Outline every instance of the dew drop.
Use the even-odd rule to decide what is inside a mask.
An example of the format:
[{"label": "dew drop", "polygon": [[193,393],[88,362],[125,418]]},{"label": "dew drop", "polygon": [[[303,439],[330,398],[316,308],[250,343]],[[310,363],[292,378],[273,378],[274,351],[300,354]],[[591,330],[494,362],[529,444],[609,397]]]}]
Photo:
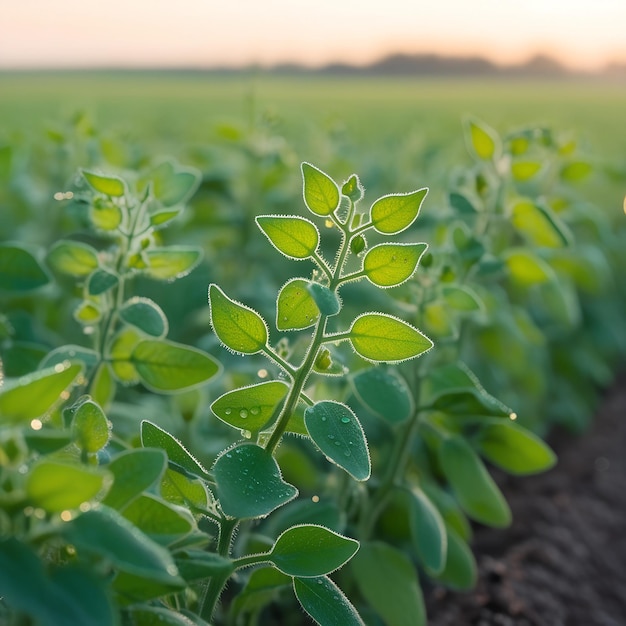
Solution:
[{"label": "dew drop", "polygon": [[250,413],[255,416],[260,414],[260,407],[253,407],[250,409]]},{"label": "dew drop", "polygon": [[230,408],[226,408],[224,412],[226,415],[230,415],[232,413],[232,409]]},{"label": "dew drop", "polygon": [[347,424],[351,422],[351,419],[348,417],[342,417],[341,420],[342,423]]},{"label": "dew drop", "polygon": [[351,452],[348,450],[347,449],[344,453],[346,457],[347,457],[351,456]]},{"label": "dew drop", "polygon": [[393,262],[397,261],[396,260],[396,255],[392,255],[391,260]]},{"label": "dew drop", "polygon": [[334,442],[336,446],[340,446],[341,444],[341,442],[340,441],[336,441]]},{"label": "dew drop", "polygon": [[328,437],[328,439],[333,440],[335,439],[335,436],[333,434],[329,434]]},{"label": "dew drop", "polygon": [[320,585],[324,584],[323,583],[323,582],[321,579],[316,582]]},{"label": "dew drop", "polygon": [[242,408],[239,412],[239,414],[240,418],[245,419],[248,417],[248,410],[244,408]]},{"label": "dew drop", "polygon": [[252,432],[249,430],[242,430],[241,433],[243,437],[247,439],[251,439],[252,435]]},{"label": "dew drop", "polygon": [[322,416],[321,419],[321,421],[325,422],[326,421],[326,417],[324,416]]}]

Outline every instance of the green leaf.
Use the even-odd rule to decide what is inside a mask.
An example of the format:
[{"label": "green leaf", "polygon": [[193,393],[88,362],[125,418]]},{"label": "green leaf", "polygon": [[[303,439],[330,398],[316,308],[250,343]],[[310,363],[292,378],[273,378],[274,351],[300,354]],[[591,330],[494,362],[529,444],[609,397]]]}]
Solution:
[{"label": "green leaf", "polygon": [[463,313],[470,313],[484,310],[484,305],[482,301],[479,297],[470,287],[458,285],[444,285],[442,288],[442,295],[447,305],[451,308]]},{"label": "green leaf", "polygon": [[94,498],[111,484],[110,475],[103,469],[84,466],[74,465],[53,461],[44,460],[36,464],[27,475],[26,492],[29,499],[34,505],[40,507],[49,512],[54,513],[78,508],[82,504]]},{"label": "green leaf", "polygon": [[293,216],[266,215],[255,217],[257,225],[273,246],[280,252],[289,258],[297,260],[307,259],[315,254],[319,244],[319,231],[313,223],[304,218]]},{"label": "green leaf", "polygon": [[365,626],[356,610],[333,581],[325,576],[317,578],[294,578],[293,583],[295,595],[305,612],[320,626]]},{"label": "green leaf", "polygon": [[305,577],[315,577],[330,573],[339,568],[352,558],[359,548],[359,542],[336,533],[322,526],[309,524],[292,527],[283,532],[276,541],[269,555],[269,560],[282,572],[290,576]]},{"label": "green leaf", "polygon": [[522,249],[514,249],[505,254],[504,260],[512,280],[517,284],[523,287],[529,287],[533,285],[547,282],[555,279],[554,271],[544,260],[534,254],[530,251]]},{"label": "green leaf", "polygon": [[98,255],[97,251],[89,245],[76,241],[62,240],[54,243],[47,255],[47,262],[56,271],[76,277],[82,277],[87,276],[99,267]]},{"label": "green leaf", "polygon": [[148,494],[144,494],[135,499],[124,508],[122,515],[151,539],[160,545],[167,546],[189,534],[195,528],[195,523],[191,515],[186,509],[179,507],[175,508],[155,496]]},{"label": "green leaf", "polygon": [[426,626],[426,614],[420,586],[415,568],[407,557],[396,548],[381,542],[372,542],[363,544],[350,565],[359,590],[364,598],[381,617],[386,626]]},{"label": "green leaf", "polygon": [[218,554],[196,549],[190,549],[182,551],[177,550],[176,555],[176,563],[179,569],[180,575],[188,582],[193,582],[203,580],[213,576],[217,576],[232,572],[234,566],[231,560]]},{"label": "green leaf", "polygon": [[439,450],[439,458],[442,469],[455,495],[464,511],[475,520],[494,527],[504,527],[509,525],[511,521],[511,512],[501,492],[487,471],[483,463],[463,437],[455,436],[445,440]]},{"label": "green leaf", "polygon": [[125,183],[121,178],[114,176],[98,174],[87,170],[82,170],[82,173],[88,184],[96,191],[112,197],[120,197],[124,195],[125,191]]},{"label": "green leaf", "polygon": [[279,467],[275,459],[266,450],[255,444],[245,443],[222,452],[216,461],[213,470],[217,485],[218,498],[223,512],[228,516],[239,519],[264,517],[275,509],[296,497],[299,492],[296,488],[282,480]]},{"label": "green leaf", "polygon": [[85,347],[73,344],[67,344],[54,349],[48,353],[42,360],[39,365],[40,370],[53,367],[57,365],[67,366],[67,361],[80,361],[89,369],[95,366],[98,362],[98,355],[95,351]]},{"label": "green leaf", "polygon": [[34,431],[29,428],[24,433],[24,439],[29,449],[41,455],[47,455],[62,449],[70,445],[73,441],[70,430],[59,430],[51,428],[44,428],[38,431]]},{"label": "green leaf", "polygon": [[517,161],[511,164],[511,173],[515,181],[524,182],[534,177],[542,168],[541,162],[533,161]]},{"label": "green leaf", "polygon": [[145,386],[154,391],[162,393],[167,392],[176,392],[189,389],[203,384],[220,372],[220,365],[212,356],[198,349],[162,339],[160,340],[147,340],[139,342],[134,348],[130,356],[131,361]]},{"label": "green leaf", "polygon": [[341,189],[341,193],[351,199],[353,203],[360,201],[364,195],[364,189],[357,174],[353,174],[344,182]]},{"label": "green leaf", "polygon": [[51,411],[65,399],[66,392],[76,383],[78,378],[83,373],[83,364],[64,362],[53,367],[44,369],[20,379],[10,386],[6,384],[0,391],[0,415],[5,423],[24,423],[43,416]]},{"label": "green leaf", "polygon": [[307,328],[315,324],[320,315],[319,309],[308,287],[310,282],[297,277],[288,281],[281,289],[278,295],[276,317],[276,328],[281,331],[290,330],[298,330]]},{"label": "green leaf", "polygon": [[550,210],[543,206],[527,200],[523,200],[516,203],[512,209],[512,222],[516,229],[531,244],[542,247],[559,248],[570,244],[572,236],[567,228]]},{"label": "green leaf", "polygon": [[466,136],[469,148],[472,153],[482,160],[492,160],[499,156],[500,150],[499,139],[495,131],[485,124],[474,119],[470,119],[466,121]]},{"label": "green leaf", "polygon": [[248,430],[254,433],[258,432],[271,420],[278,405],[284,398],[289,388],[285,382],[279,381],[268,381],[241,388],[225,393],[212,403],[210,408],[219,419],[235,428]]},{"label": "green leaf", "polygon": [[457,362],[438,367],[430,371],[422,386],[422,401],[431,404],[434,409],[450,414],[469,415],[486,415],[498,417],[509,417],[513,414],[511,409],[486,391],[474,373],[463,362]]},{"label": "green leaf", "polygon": [[105,447],[109,441],[111,434],[111,426],[100,406],[96,403],[87,395],[75,405],[69,409],[69,413],[73,416],[71,426],[73,436],[79,448],[85,452],[90,453],[94,453]]},{"label": "green leaf", "polygon": [[519,475],[528,475],[544,471],[554,466],[556,462],[556,456],[549,446],[531,432],[513,423],[500,420],[494,420],[484,425],[481,429],[478,441],[478,447],[482,455],[495,465],[512,474]]},{"label": "green leaf", "polygon": [[169,207],[187,201],[195,192],[201,181],[201,174],[198,170],[190,168],[183,168],[171,161],[164,161],[158,165],[147,174],[146,179],[152,182],[153,193],[155,198],[164,206]]},{"label": "green leaf", "polygon": [[268,340],[268,331],[266,323],[257,312],[246,306],[227,297],[223,291],[215,284],[210,284],[209,289],[209,300],[211,324],[215,333],[224,346],[235,352],[246,354],[256,354],[265,348]]},{"label": "green leaf", "polygon": [[304,161],[301,166],[303,179],[303,195],[306,206],[314,214],[320,216],[328,216],[335,212],[339,205],[340,201],[340,193],[337,185],[329,176],[314,166]]},{"label": "green leaf", "polygon": [[149,266],[143,271],[151,278],[159,280],[172,281],[185,276],[195,269],[202,259],[203,253],[201,248],[189,246],[170,246],[161,248],[150,248],[144,251]]},{"label": "green leaf", "polygon": [[566,164],[561,168],[560,175],[562,179],[568,182],[577,182],[582,180],[591,174],[593,168],[590,163],[583,161],[573,161]]},{"label": "green leaf", "polygon": [[206,470],[187,450],[180,442],[170,434],[156,425],[144,419],[141,424],[141,438],[142,446],[147,447],[151,447],[163,449],[167,454],[170,466],[174,470],[179,471],[184,475],[201,478],[205,478],[209,475]]},{"label": "green leaf", "polygon": [[447,547],[447,536],[444,522],[439,512],[427,496],[421,489],[414,487],[409,494],[409,505],[412,542],[421,563],[433,574],[438,574],[442,572],[446,563]]},{"label": "green leaf", "polygon": [[182,213],[182,209],[176,209],[174,210],[168,210],[155,212],[150,215],[150,224],[156,229],[166,226],[169,222],[177,217]]},{"label": "green leaf", "polygon": [[477,567],[474,557],[470,548],[464,540],[450,526],[446,525],[447,539],[447,555],[445,567],[441,573],[435,576],[439,582],[453,589],[461,591],[468,591],[473,589],[476,585],[477,573]]},{"label": "green leaf", "polygon": [[107,363],[101,363],[96,370],[95,375],[93,376],[89,391],[95,401],[99,403],[103,408],[107,408],[115,395],[116,389],[116,385],[110,368]]},{"label": "green leaf", "polygon": [[125,571],[118,571],[115,576],[111,584],[111,588],[115,593],[116,602],[122,607],[136,604],[155,599],[181,591],[184,588],[179,577],[172,578],[168,581],[155,580],[145,576],[132,574]]},{"label": "green leaf", "polygon": [[477,210],[473,203],[464,194],[457,192],[451,192],[449,195],[449,200],[450,206],[454,208],[460,215],[475,216],[477,212]]},{"label": "green leaf", "polygon": [[127,323],[134,326],[148,335],[159,338],[167,335],[168,329],[168,321],[163,311],[153,300],[143,297],[135,297],[126,301],[124,305],[119,311],[119,315],[122,320]]},{"label": "green leaf", "polygon": [[89,277],[87,281],[87,290],[89,295],[96,296],[101,295],[118,284],[119,280],[118,276],[105,269],[98,268]]},{"label": "green leaf", "polygon": [[420,259],[428,247],[424,242],[416,244],[380,244],[370,249],[365,256],[363,262],[363,271],[370,282],[380,287],[386,288],[399,285],[408,280],[415,272]]},{"label": "green leaf", "polygon": [[101,319],[102,314],[99,308],[93,304],[87,301],[82,301],[73,312],[73,316],[76,321],[83,325],[93,325]]},{"label": "green leaf", "polygon": [[171,469],[166,469],[161,485],[160,493],[163,498],[170,503],[188,507],[192,506],[201,509],[206,509],[210,499],[210,493],[202,481],[194,479],[190,479],[187,475]]},{"label": "green leaf", "polygon": [[362,481],[369,479],[371,471],[369,452],[364,432],[358,419],[351,409],[344,404],[334,401],[321,401],[306,409],[304,418],[307,431],[314,443],[327,458],[344,469],[357,480]]},{"label": "green leaf", "polygon": [[417,218],[422,204],[428,192],[428,188],[423,188],[412,192],[401,194],[392,194],[384,196],[375,201],[370,210],[370,217],[372,225],[377,231],[383,234],[397,234],[408,228]]},{"label": "green leaf", "polygon": [[50,282],[50,278],[47,272],[38,259],[35,251],[21,244],[3,243],[0,247],[0,290],[19,292],[25,292],[40,288]]},{"label": "green leaf", "polygon": [[376,367],[360,371],[351,378],[351,383],[357,397],[371,412],[393,424],[401,423],[408,419],[412,413],[414,404],[411,392],[405,380],[393,370]]},{"label": "green leaf", "polygon": [[135,347],[143,340],[143,336],[138,333],[134,328],[127,327],[123,329],[114,336],[109,346],[109,356],[111,369],[118,381],[126,385],[136,384],[140,381],[140,377],[135,367],[130,359]]},{"label": "green leaf", "polygon": [[76,546],[77,550],[103,557],[117,568],[123,571],[152,580],[169,584],[184,584],[178,575],[178,571],[170,553],[163,547],[150,539],[136,527],[114,510],[104,506],[83,513],[64,525],[63,534],[67,540]]},{"label": "green leaf", "polygon": [[167,455],[162,449],[140,448],[125,451],[113,458],[106,468],[114,477],[112,485],[102,502],[109,507],[120,510],[159,480],[163,475],[167,462]]},{"label": "green leaf", "polygon": [[341,309],[341,301],[337,293],[326,286],[316,282],[308,282],[307,288],[314,300],[317,307],[322,315],[329,316],[336,315]]},{"label": "green leaf", "polygon": [[273,599],[277,592],[286,586],[292,584],[292,578],[285,575],[271,567],[265,567],[253,571],[248,580],[244,588],[233,601],[233,611],[237,616],[243,612],[254,612],[266,605]]},{"label": "green leaf", "polygon": [[121,224],[123,220],[123,216],[122,209],[112,202],[98,197],[89,208],[89,217],[93,226],[97,229],[104,231],[115,231]]},{"label": "green leaf", "polygon": [[399,319],[389,315],[377,313],[365,313],[355,319],[349,332],[349,338],[355,351],[364,359],[374,362],[386,362],[395,363],[414,358],[431,349],[433,345],[432,341],[411,325]]}]

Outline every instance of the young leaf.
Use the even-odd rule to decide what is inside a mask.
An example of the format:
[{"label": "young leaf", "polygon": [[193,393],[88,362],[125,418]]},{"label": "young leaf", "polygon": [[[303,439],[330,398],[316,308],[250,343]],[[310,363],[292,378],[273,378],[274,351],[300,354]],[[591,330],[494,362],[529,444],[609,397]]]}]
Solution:
[{"label": "young leaf", "polygon": [[73,416],[71,426],[73,436],[79,448],[85,452],[90,453],[95,453],[106,446],[111,436],[111,426],[100,406],[87,396],[77,405],[70,408],[69,412]]},{"label": "young leaf", "polygon": [[257,225],[273,246],[280,252],[289,258],[297,260],[307,259],[314,255],[319,245],[319,231],[313,223],[304,218],[293,216],[265,215],[256,217]]},{"label": "young leaf", "polygon": [[409,494],[409,501],[410,521],[412,542],[419,559],[431,574],[438,574],[442,572],[445,565],[447,552],[447,536],[444,522],[439,512],[424,492],[415,486]]},{"label": "young leaf", "polygon": [[112,372],[118,381],[126,385],[136,384],[140,381],[140,377],[134,365],[130,360],[134,349],[144,338],[133,327],[126,327],[116,334],[110,343],[108,356]]},{"label": "young leaf", "polygon": [[29,499],[32,504],[49,512],[54,513],[78,508],[82,504],[94,498],[106,488],[111,482],[109,474],[101,469],[52,461],[44,460],[35,465],[27,475],[26,486],[26,492]]},{"label": "young leaf", "polygon": [[102,503],[112,508],[120,510],[159,480],[164,473],[167,463],[167,456],[162,449],[139,448],[137,449],[127,450],[114,457],[105,468],[114,476],[113,484],[104,498]]},{"label": "young leaf", "polygon": [[466,136],[470,150],[474,154],[481,160],[492,160],[498,156],[500,151],[499,140],[495,132],[485,124],[473,119],[466,121]]},{"label": "young leaf", "polygon": [[93,325],[101,319],[102,314],[99,308],[93,304],[87,301],[82,301],[74,311],[73,314],[74,319],[81,324],[86,325]]},{"label": "young leaf", "polygon": [[122,179],[116,176],[104,175],[94,173],[87,170],[82,170],[82,173],[88,184],[96,191],[112,197],[120,197],[124,195],[125,191],[125,185]]},{"label": "young leaf", "polygon": [[141,424],[141,442],[143,447],[151,447],[163,449],[167,454],[170,466],[184,475],[201,478],[205,478],[209,475],[206,470],[187,450],[177,439],[167,432],[151,422],[144,420]]},{"label": "young leaf", "polygon": [[148,335],[159,338],[167,335],[168,329],[168,321],[162,309],[151,299],[142,297],[135,297],[126,301],[119,313],[120,318],[127,323],[134,326]]},{"label": "young leaf", "polygon": [[375,201],[370,210],[370,217],[372,225],[377,231],[383,234],[396,234],[401,232],[410,226],[417,218],[422,204],[428,192],[428,188],[423,188],[416,191],[403,194],[392,194],[382,197]]},{"label": "young leaf", "polygon": [[484,305],[481,299],[471,288],[464,285],[442,285],[442,295],[447,305],[451,308],[463,313],[470,313],[484,310]]},{"label": "young leaf", "polygon": [[265,321],[257,312],[242,304],[228,298],[222,290],[215,284],[210,284],[209,289],[209,301],[211,324],[215,333],[224,346],[236,352],[244,354],[255,354],[264,349],[268,340],[268,331]]},{"label": "young leaf", "polygon": [[449,200],[450,206],[454,208],[460,215],[475,216],[477,212],[477,210],[473,203],[464,194],[457,192],[451,192],[449,195]]},{"label": "young leaf", "polygon": [[115,395],[116,388],[116,384],[108,363],[102,362],[97,368],[88,391],[95,401],[106,410]]},{"label": "young leaf", "polygon": [[562,179],[568,182],[577,182],[585,178],[594,170],[590,163],[583,161],[573,161],[566,164],[561,168],[560,175]]},{"label": "young leaf", "polygon": [[90,275],[87,281],[87,290],[90,295],[96,296],[104,293],[118,284],[119,280],[118,276],[105,269],[98,268]]},{"label": "young leaf", "polygon": [[334,401],[322,401],[306,409],[304,418],[307,431],[312,440],[324,455],[331,461],[344,469],[357,480],[362,481],[369,479],[371,471],[369,452],[364,432],[358,419],[349,407],[344,404]]},{"label": "young leaf", "polygon": [[514,249],[506,253],[504,261],[513,281],[523,287],[528,287],[538,284],[547,282],[555,279],[554,271],[544,260],[534,254],[530,251],[522,249]]},{"label": "young leaf", "polygon": [[187,475],[171,469],[166,469],[161,483],[160,494],[163,499],[173,504],[188,507],[192,506],[201,509],[206,509],[209,503],[212,499],[212,495],[207,488],[204,482],[196,479],[187,478]]},{"label": "young leaf", "polygon": [[303,195],[306,206],[314,214],[320,216],[327,216],[332,214],[338,208],[340,201],[340,193],[336,184],[328,175],[309,163],[303,162],[301,166],[303,179]]},{"label": "young leaf", "polygon": [[283,481],[277,461],[266,450],[254,444],[248,443],[225,450],[216,460],[213,471],[217,484],[217,492],[222,511],[228,516],[240,519],[264,517],[278,507],[297,497],[298,491],[294,486]]},{"label": "young leaf", "polygon": [[494,420],[484,425],[481,430],[478,442],[478,446],[482,455],[495,465],[512,474],[519,475],[528,475],[544,471],[551,468],[556,462],[556,456],[548,445],[531,432],[511,422],[499,420]]},{"label": "young leaf", "polygon": [[219,419],[235,428],[248,430],[254,433],[260,431],[271,419],[277,406],[284,399],[289,386],[283,381],[268,381],[241,388],[225,393],[212,403],[210,408]]},{"label": "young leaf", "polygon": [[363,262],[363,270],[369,281],[378,286],[385,288],[400,285],[411,277],[415,272],[420,259],[428,247],[424,242],[416,244],[380,244],[370,249],[365,256]]},{"label": "young leaf", "polygon": [[375,367],[360,371],[351,378],[351,383],[357,397],[371,412],[393,424],[401,423],[410,417],[413,409],[413,397],[405,380],[393,370],[380,367]]},{"label": "young leaf", "polygon": [[330,573],[339,568],[352,558],[359,548],[359,542],[336,533],[322,526],[308,524],[289,528],[278,537],[269,555],[269,560],[282,572],[290,576],[305,577],[315,577]]},{"label": "young leaf", "polygon": [[55,243],[48,252],[47,259],[48,264],[56,271],[76,277],[83,277],[88,275],[98,268],[99,264],[97,251],[92,247],[88,245],[77,241],[62,240]]},{"label": "young leaf", "polygon": [[145,253],[148,263],[148,267],[144,271],[150,277],[159,280],[172,281],[187,275],[200,263],[203,253],[202,249],[190,246],[169,246],[169,247],[146,249]]},{"label": "young leaf", "polygon": [[21,378],[14,386],[5,385],[0,391],[0,413],[3,421],[14,424],[29,422],[34,419],[41,417],[50,411],[62,401],[65,393],[76,381],[83,371],[83,364],[66,362],[50,368],[46,368],[28,376]]},{"label": "young leaf", "polygon": [[101,506],[100,508],[87,511],[64,525],[62,535],[80,551],[101,556],[123,571],[161,582],[183,584],[169,551],[150,539],[136,527],[111,508]]},{"label": "young leaf", "polygon": [[293,578],[293,585],[295,594],[303,609],[319,626],[365,626],[356,610],[337,586],[326,576],[315,578]]},{"label": "young leaf", "polygon": [[298,330],[307,328],[315,324],[320,314],[319,309],[308,287],[310,282],[297,277],[287,282],[281,289],[278,295],[276,317],[276,328],[281,331],[290,330]]},{"label": "young leaf", "polygon": [[546,208],[528,200],[523,200],[516,203],[512,209],[512,222],[515,227],[530,243],[540,247],[558,248],[569,245],[572,236],[566,226]]},{"label": "young leaf", "polygon": [[205,383],[220,371],[220,364],[208,354],[198,349],[164,340],[146,340],[138,343],[134,348],[131,354],[130,359],[140,377],[142,383],[150,389],[161,393],[168,392],[176,392],[189,389]]},{"label": "young leaf", "polygon": [[307,288],[314,300],[321,314],[328,316],[336,315],[341,309],[341,301],[336,292],[321,284],[316,282],[308,282]]},{"label": "young leaf", "polygon": [[349,338],[355,351],[364,359],[374,362],[399,362],[416,357],[431,349],[433,345],[432,341],[411,325],[399,319],[389,315],[377,313],[365,313],[355,319],[349,332]]},{"label": "young leaf", "polygon": [[147,179],[151,181],[154,195],[157,200],[164,206],[169,207],[184,202],[190,198],[196,190],[201,180],[201,173],[195,169],[189,168],[182,168],[176,164],[170,161],[164,161],[158,165],[148,173]]},{"label": "young leaf", "polygon": [[426,626],[426,614],[420,586],[415,568],[409,559],[396,548],[381,542],[363,543],[351,564],[351,568],[359,590],[364,598],[383,619],[386,626]]},{"label": "young leaf", "polygon": [[3,243],[0,247],[0,290],[19,292],[30,291],[41,287],[49,283],[50,278],[47,272],[37,258],[36,254],[21,244]]},{"label": "young leaf", "polygon": [[123,220],[123,216],[122,209],[111,201],[101,198],[97,198],[89,208],[89,217],[91,222],[96,229],[109,232],[114,231],[119,227]]},{"label": "young leaf", "polygon": [[210,577],[224,574],[233,571],[233,564],[230,559],[223,557],[218,554],[196,549],[187,549],[183,551],[178,549],[175,556],[180,575],[189,583],[206,579]]},{"label": "young leaf", "polygon": [[439,458],[442,469],[451,486],[454,493],[464,511],[475,520],[494,527],[505,527],[511,523],[511,512],[501,492],[487,471],[482,462],[467,442],[461,436],[454,436],[445,440],[439,450]]},{"label": "young leaf", "polygon": [[344,182],[341,189],[341,193],[351,199],[353,203],[360,201],[363,197],[364,193],[364,189],[357,174],[353,174]]},{"label": "young leaf", "polygon": [[533,161],[517,161],[512,163],[511,168],[511,174],[516,181],[523,182],[530,180],[532,178],[541,170],[542,166],[541,162]]}]

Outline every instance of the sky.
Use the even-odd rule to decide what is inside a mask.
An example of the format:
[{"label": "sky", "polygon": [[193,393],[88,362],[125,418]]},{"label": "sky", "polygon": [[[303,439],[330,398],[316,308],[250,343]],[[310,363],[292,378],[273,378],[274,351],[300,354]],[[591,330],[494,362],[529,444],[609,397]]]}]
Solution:
[{"label": "sky", "polygon": [[612,61],[626,63],[626,0],[395,0],[155,0],[0,0],[0,68],[20,68],[118,66],[146,67],[240,65],[297,62],[315,66],[334,61],[365,64],[391,52],[416,53],[431,52],[447,55],[481,55],[503,64],[523,61],[537,53],[547,53],[574,68],[596,69]]}]

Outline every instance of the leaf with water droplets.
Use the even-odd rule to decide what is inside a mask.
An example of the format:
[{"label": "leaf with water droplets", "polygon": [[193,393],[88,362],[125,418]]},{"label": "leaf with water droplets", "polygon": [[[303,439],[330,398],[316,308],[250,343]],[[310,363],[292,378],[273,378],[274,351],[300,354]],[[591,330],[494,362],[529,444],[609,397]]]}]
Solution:
[{"label": "leaf with water droplets", "polygon": [[241,519],[264,517],[275,509],[296,497],[298,493],[298,489],[282,480],[279,466],[271,454],[256,444],[244,443],[221,453],[213,467],[213,471],[217,485],[218,498],[223,512],[230,517]]},{"label": "leaf with water droplets", "polygon": [[315,324],[320,315],[320,311],[311,292],[308,289],[310,282],[300,278],[294,278],[286,283],[280,290],[277,301],[276,324],[277,329],[282,331],[287,330],[299,330],[307,328]]},{"label": "leaf with water droplets", "polygon": [[374,367],[369,369],[359,371],[351,380],[354,389],[357,397],[372,413],[394,424],[403,422],[410,417],[413,407],[413,398],[410,390],[405,380],[393,370],[380,367]]},{"label": "leaf with water droplets", "polygon": [[334,401],[321,401],[305,410],[305,425],[310,437],[324,455],[332,462],[340,466],[357,480],[362,481],[369,479],[371,471],[369,452],[364,432],[358,419],[351,409],[347,405]]},{"label": "leaf with water droplets", "polygon": [[289,386],[284,382],[280,381],[269,381],[241,388],[225,393],[212,403],[211,410],[221,420],[237,429],[244,429],[254,432],[258,432],[270,421],[278,404],[286,395]]}]

